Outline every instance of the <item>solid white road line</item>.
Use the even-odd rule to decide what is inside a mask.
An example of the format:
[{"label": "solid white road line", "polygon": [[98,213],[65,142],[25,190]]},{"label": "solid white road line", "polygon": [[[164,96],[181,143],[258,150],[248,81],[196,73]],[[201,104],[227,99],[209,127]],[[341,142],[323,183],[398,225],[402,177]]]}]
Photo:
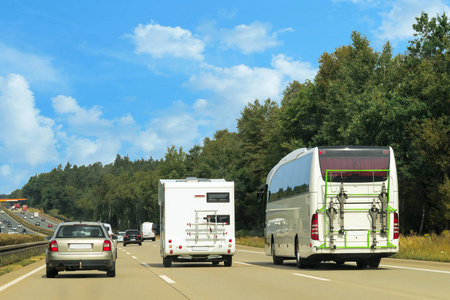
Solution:
[{"label": "solid white road line", "polygon": [[261,254],[265,255],[265,252],[248,251],[244,250],[236,249],[236,252],[244,252],[248,253]]},{"label": "solid white road line", "polygon": [[330,281],[332,280],[328,279],[317,277],[306,275],[298,273],[292,273],[293,275],[305,277],[318,280],[325,281]]},{"label": "solid white road line", "polygon": [[159,277],[168,283],[171,284],[175,283],[175,281],[174,281],[165,275],[159,275]]},{"label": "solid white road line", "polygon": [[42,266],[18,278],[0,287],[0,292],[13,285],[17,283],[31,275],[41,270],[47,266],[45,265]]},{"label": "solid white road line", "polygon": [[130,256],[134,259],[137,259],[137,257],[135,256]]},{"label": "solid white road line", "polygon": [[252,265],[247,263],[235,261],[233,262],[239,264],[250,266]]},{"label": "solid white road line", "polygon": [[380,267],[398,268],[401,269],[414,270],[419,271],[432,272],[439,273],[450,274],[450,271],[435,270],[429,269],[414,268],[408,267],[397,266],[389,265],[380,265]]}]

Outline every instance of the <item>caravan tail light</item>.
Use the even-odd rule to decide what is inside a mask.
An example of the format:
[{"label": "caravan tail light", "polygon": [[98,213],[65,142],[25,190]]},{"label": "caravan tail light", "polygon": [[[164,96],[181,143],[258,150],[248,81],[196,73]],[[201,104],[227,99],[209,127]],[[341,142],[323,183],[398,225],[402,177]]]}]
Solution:
[{"label": "caravan tail light", "polygon": [[318,216],[317,213],[315,214],[313,214],[311,224],[311,239],[314,240],[319,240],[318,220]]},{"label": "caravan tail light", "polygon": [[398,239],[399,237],[399,224],[398,213],[394,213],[394,230],[393,239]]},{"label": "caravan tail light", "polygon": [[172,240],[170,239],[167,241],[170,243],[172,243]]},{"label": "caravan tail light", "polygon": [[57,251],[58,251],[58,245],[56,241],[57,240],[54,240],[50,242],[49,246],[49,250],[50,252]]}]

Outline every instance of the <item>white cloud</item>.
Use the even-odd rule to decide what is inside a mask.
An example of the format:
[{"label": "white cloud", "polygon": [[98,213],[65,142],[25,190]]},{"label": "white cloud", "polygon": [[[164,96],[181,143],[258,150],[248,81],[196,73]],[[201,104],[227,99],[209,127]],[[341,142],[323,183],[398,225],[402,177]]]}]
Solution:
[{"label": "white cloud", "polygon": [[111,121],[101,118],[103,113],[97,105],[89,109],[81,108],[74,98],[61,95],[52,98],[53,107],[58,114],[67,115],[67,123],[77,133],[91,136],[100,135],[113,125]]},{"label": "white cloud", "polygon": [[383,41],[389,40],[393,42],[407,40],[413,37],[414,32],[412,25],[416,23],[415,17],[420,17],[422,11],[426,12],[430,18],[442,13],[450,11],[450,7],[441,0],[429,0],[425,1],[419,0],[399,0],[392,3],[392,9],[387,13],[382,13],[382,24],[375,32],[376,37]]},{"label": "white cloud", "polygon": [[2,117],[0,124],[0,146],[2,149],[2,157],[8,158],[10,162],[19,163],[26,163],[32,166],[56,160],[57,154],[55,146],[56,142],[53,130],[54,121],[41,115],[39,110],[35,106],[35,100],[32,92],[30,91],[29,86],[23,76],[15,74],[10,74],[5,77],[0,77],[0,114]]},{"label": "white cloud", "polygon": [[259,22],[255,22],[249,25],[240,25],[231,30],[221,29],[222,37],[222,44],[230,48],[239,48],[244,54],[248,54],[256,52],[262,52],[269,48],[277,46],[281,42],[277,40],[277,33],[269,33],[271,30],[271,25]]},{"label": "white cloud", "polygon": [[275,47],[282,43],[278,38],[278,34],[288,31],[293,31],[293,28],[286,28],[279,31],[272,31],[272,25],[269,23],[265,23],[256,21],[248,25],[244,24],[236,26],[232,29],[224,29],[226,28],[217,29],[215,21],[207,21],[198,26],[197,30],[203,34],[203,40],[209,43],[217,42],[225,49],[239,49],[243,54],[259,53],[264,52],[266,49]]},{"label": "white cloud", "polygon": [[38,56],[39,55],[24,53],[0,42],[0,74],[5,76],[11,73],[20,74],[26,78],[28,82],[42,84],[57,83],[61,84],[62,82],[61,76],[57,70],[53,67],[51,58]]},{"label": "white cloud", "polygon": [[153,58],[173,57],[199,60],[199,61],[203,60],[204,43],[199,39],[194,37],[190,31],[179,27],[162,26],[153,22],[150,24],[144,25],[140,24],[135,29],[132,38],[137,46],[136,51],[138,54],[143,53],[150,54]]},{"label": "white cloud", "polygon": [[296,80],[302,82],[308,79],[312,81],[317,73],[317,69],[314,69],[312,65],[309,62],[295,61],[291,58],[286,56],[283,53],[278,55],[274,56],[271,63],[274,68],[283,74],[289,77],[289,81]]}]

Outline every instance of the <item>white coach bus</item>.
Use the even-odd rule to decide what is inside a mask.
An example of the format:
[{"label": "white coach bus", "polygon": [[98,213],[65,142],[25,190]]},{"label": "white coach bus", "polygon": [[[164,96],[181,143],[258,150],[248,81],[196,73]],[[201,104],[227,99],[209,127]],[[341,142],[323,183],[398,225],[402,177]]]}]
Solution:
[{"label": "white coach bus", "polygon": [[334,261],[339,264],[354,260],[360,269],[367,267],[378,268],[381,258],[391,256],[398,252],[399,241],[398,204],[398,190],[396,166],[393,150],[389,147],[374,147],[352,146],[350,147],[322,147],[297,149],[283,158],[268,174],[267,181],[258,191],[258,202],[265,202],[265,249],[266,255],[272,256],[274,264],[282,264],[284,260],[295,259],[299,268],[312,266],[322,261]]},{"label": "white coach bus", "polygon": [[184,179],[159,179],[158,202],[160,206],[160,250],[164,267],[171,267],[172,262],[210,262],[217,264],[222,261],[227,266],[232,266],[232,257],[235,253],[235,233],[234,182],[228,182],[223,179],[209,179],[188,178]]}]

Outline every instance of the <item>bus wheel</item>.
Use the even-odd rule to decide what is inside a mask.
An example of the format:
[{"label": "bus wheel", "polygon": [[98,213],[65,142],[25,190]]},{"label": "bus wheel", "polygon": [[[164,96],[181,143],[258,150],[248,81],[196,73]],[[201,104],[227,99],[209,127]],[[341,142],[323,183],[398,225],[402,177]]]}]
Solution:
[{"label": "bus wheel", "polygon": [[276,256],[275,251],[275,245],[276,244],[272,243],[271,250],[272,250],[272,254],[273,262],[275,265],[279,265],[283,264],[283,259],[279,257]]},{"label": "bus wheel", "polygon": [[366,268],[367,264],[368,265],[367,261],[363,260],[358,261],[356,262],[357,266],[358,269],[362,269]]},{"label": "bus wheel", "polygon": [[379,264],[380,264],[381,258],[378,258],[368,261],[368,263],[367,263],[369,268],[378,268]]}]

